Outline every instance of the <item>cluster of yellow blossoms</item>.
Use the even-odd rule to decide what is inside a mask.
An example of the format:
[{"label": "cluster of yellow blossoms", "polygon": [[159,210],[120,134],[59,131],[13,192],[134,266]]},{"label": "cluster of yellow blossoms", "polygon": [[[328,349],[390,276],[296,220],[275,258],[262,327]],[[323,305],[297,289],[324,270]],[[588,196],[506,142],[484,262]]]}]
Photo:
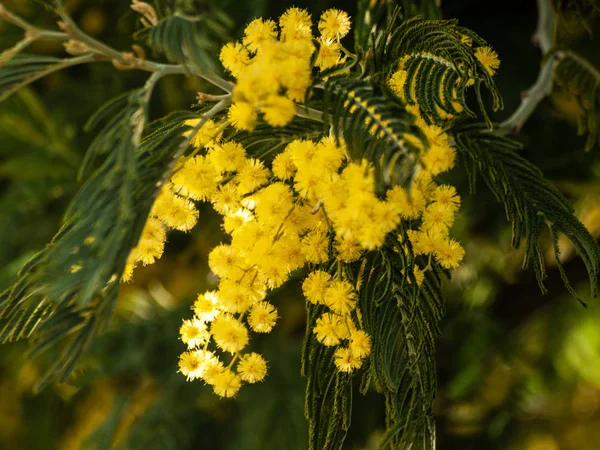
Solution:
[{"label": "cluster of yellow blossoms", "polygon": [[[179,162],[158,196],[137,245],[131,252],[122,280],[128,281],[136,264],[150,265],[163,254],[167,228],[189,231],[199,219],[195,201],[207,201],[223,218],[223,229],[229,236],[228,242],[219,245],[209,253],[209,268],[219,279],[218,289],[200,294],[192,307],[194,316],[182,323],[179,335],[188,348],[180,357],[179,370],[189,380],[200,379],[212,386],[216,394],[223,397],[234,397],[243,384],[261,381],[267,373],[267,363],[260,354],[248,351],[251,333],[270,333],[278,320],[277,308],[267,300],[267,291],[280,287],[295,272],[309,264],[324,267],[333,260],[340,266],[360,259],[364,252],[380,248],[402,220],[410,221],[414,229],[407,233],[413,252],[430,257],[427,267],[414,267],[415,280],[420,284],[433,259],[448,270],[458,265],[464,254],[462,247],[448,236],[460,200],[452,186],[434,184],[432,177],[453,168],[455,153],[446,136],[439,127],[428,125],[420,118],[418,107],[408,107],[430,142],[426,149],[418,139],[406,134],[405,139],[421,149],[421,166],[408,191],[396,185],[384,197],[377,192],[373,168],[368,161],[350,161],[344,144],[327,135],[318,141],[297,139],[290,142],[267,168],[260,159],[249,157],[241,143],[223,138],[223,131],[229,124],[238,129],[252,129],[260,111],[269,125],[278,126],[289,122],[295,113],[295,101],[300,101],[309,85],[312,69],[310,61],[314,50],[310,16],[303,10],[291,7],[280,19],[280,34],[272,21],[255,20],[247,28],[242,43],[227,44],[221,53],[223,64],[237,79],[233,106],[222,122],[207,121],[190,141],[196,150]],[[307,301],[328,308],[317,320],[312,332],[323,345],[336,347],[334,362],[339,371],[351,372],[361,367],[371,351],[371,339],[362,327],[357,288],[338,269],[334,274],[319,269],[311,271],[301,286]],[[336,9],[323,13],[318,27],[320,31],[317,65],[322,69],[343,61],[340,39],[349,32],[350,23],[347,14]],[[196,126],[199,120],[191,120],[187,125]]]},{"label": "cluster of yellow blossoms", "polygon": [[[258,112],[262,113],[265,121],[272,126],[283,126],[289,123],[295,115],[296,107],[295,102],[302,102],[311,82],[312,70],[312,56],[315,51],[314,38],[312,31],[312,20],[307,11],[297,8],[290,8],[279,18],[279,31],[276,23],[271,20],[255,19],[247,26],[242,41],[224,45],[220,54],[220,59],[223,65],[237,81],[233,96],[234,102],[229,111],[229,120],[234,127],[241,130],[252,130],[256,124]],[[345,60],[340,41],[350,30],[350,21],[347,13],[334,9],[323,12],[318,25],[320,35],[317,41],[320,47],[314,64],[323,70],[341,63]]]}]

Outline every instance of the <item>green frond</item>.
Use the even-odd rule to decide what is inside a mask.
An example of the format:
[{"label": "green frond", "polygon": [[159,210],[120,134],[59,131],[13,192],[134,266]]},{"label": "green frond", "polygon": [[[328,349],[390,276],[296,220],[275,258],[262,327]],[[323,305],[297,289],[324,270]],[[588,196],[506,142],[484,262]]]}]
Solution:
[{"label": "green frond", "polygon": [[[333,133],[338,139],[343,138],[347,146],[350,157],[354,160],[366,159],[374,163],[378,180],[384,184],[397,183],[405,183],[413,176],[414,168],[418,161],[418,149],[404,137],[406,133],[417,137],[426,146],[427,142],[420,129],[413,124],[414,117],[405,111],[395,99],[383,92],[379,92],[368,81],[348,79],[331,79],[326,83],[324,96],[325,120],[331,122]],[[393,175],[396,179],[390,180]]]},{"label": "green frond", "polygon": [[153,49],[162,53],[171,61],[184,64],[192,64],[205,69],[213,69],[217,68],[214,55],[218,55],[221,46],[220,41],[230,40],[229,33],[233,22],[221,11],[217,12],[217,8],[212,7],[204,11],[199,11],[193,15],[176,10],[170,15],[163,18],[154,26],[143,29],[136,33],[135,37],[141,40]]},{"label": "green frond", "polygon": [[[545,292],[543,281],[546,276],[543,256],[539,240],[545,225],[552,235],[555,255],[559,254],[557,234],[562,233],[570,240],[585,264],[590,281],[592,296],[596,296],[600,266],[600,248],[583,224],[574,216],[572,207],[559,191],[548,181],[544,178],[540,170],[517,153],[521,145],[510,139],[493,135],[488,132],[480,125],[471,125],[453,133],[457,149],[464,157],[471,181],[472,191],[474,187],[474,179],[477,171],[500,202],[504,203],[507,218],[512,222],[513,237],[512,242],[513,247],[518,247],[524,238],[525,244],[524,268],[532,260],[537,279],[541,289]],[[568,280],[560,259],[556,260],[562,279],[570,293],[581,301]]]},{"label": "green frond", "polygon": [[[309,450],[341,450],[348,430],[350,426],[352,399],[352,379],[350,374],[342,373],[337,370],[334,361],[334,348],[325,346],[318,342],[314,334],[309,331],[304,336],[302,355],[302,375],[307,378],[305,405],[305,414],[309,422]],[[324,306],[307,304],[307,330],[312,330],[318,317],[328,310]]]},{"label": "green frond", "polygon": [[24,266],[15,285],[0,296],[0,338],[4,342],[33,336],[35,344],[32,356],[70,337],[70,342],[63,354],[37,386],[41,389],[49,382],[67,379],[79,357],[94,337],[106,327],[110,320],[117,296],[120,280],[129,252],[136,244],[160,185],[168,174],[183,141],[180,117],[167,124],[163,122],[136,147],[139,124],[134,119],[144,107],[146,92],[140,89],[118,99],[103,110],[105,114],[118,106],[123,109],[109,120],[92,145],[91,151],[106,155],[101,167],[88,179],[72,202],[65,218],[65,224],[49,245]]},{"label": "green frond", "polygon": [[86,55],[63,59],[59,58],[33,55],[15,55],[10,59],[0,64],[0,100],[1,102],[20,89],[52,73],[74,65],[80,64],[91,61],[93,57],[92,55]]},{"label": "green frond", "polygon": [[406,79],[401,97],[408,104],[418,104],[426,119],[436,122],[444,120],[450,115],[464,113],[470,116],[475,116],[467,105],[466,94],[470,85],[474,83],[476,94],[482,113],[488,122],[480,90],[481,82],[492,94],[492,107],[494,111],[502,108],[503,104],[500,94],[489,72],[475,55],[477,48],[487,46],[486,42],[474,32],[458,25],[456,20],[426,20],[416,17],[401,22],[400,15],[397,11],[395,17],[381,34],[373,40],[371,69],[376,77],[383,83],[388,83],[393,73],[400,69],[406,71]]},{"label": "green frond", "polygon": [[600,1],[596,0],[552,0],[552,3],[555,10],[561,17],[569,19],[573,18],[585,24],[585,21],[600,14]]},{"label": "green frond", "polygon": [[588,61],[582,57],[570,51],[560,52],[563,57],[559,60],[554,73],[556,83],[577,103],[580,111],[578,118],[578,135],[588,134],[584,150],[588,151],[600,144],[600,71]]},{"label": "green frond", "polygon": [[385,396],[387,430],[380,444],[380,448],[393,450],[404,449],[430,450],[435,448],[435,425],[432,414],[432,409],[436,388],[435,361],[435,340],[439,333],[438,324],[444,312],[443,300],[441,292],[441,271],[435,264],[426,272],[422,285],[417,286],[412,273],[414,262],[412,254],[397,243],[387,245],[380,251],[369,256],[363,268],[359,291],[359,299],[364,329],[372,338],[372,350],[369,369],[365,375],[362,390],[366,391],[370,380],[374,382],[375,389]]}]

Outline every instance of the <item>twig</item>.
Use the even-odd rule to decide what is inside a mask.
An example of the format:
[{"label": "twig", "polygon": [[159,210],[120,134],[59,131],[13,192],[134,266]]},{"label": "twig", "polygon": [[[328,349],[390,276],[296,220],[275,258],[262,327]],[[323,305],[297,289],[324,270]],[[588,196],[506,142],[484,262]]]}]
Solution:
[{"label": "twig", "polygon": [[304,118],[315,121],[324,122],[323,116],[323,112],[303,105],[296,105],[295,115],[299,117]]},{"label": "twig", "polygon": [[536,30],[533,36],[533,41],[539,45],[542,52],[543,62],[540,72],[536,81],[530,89],[522,94],[522,100],[521,104],[514,113],[495,130],[493,134],[504,135],[512,133],[518,133],[524,124],[535,110],[540,102],[553,91],[552,90],[554,69],[558,61],[557,54],[552,52],[554,37],[554,32],[556,17],[549,0],[537,0],[538,8],[538,21]]}]

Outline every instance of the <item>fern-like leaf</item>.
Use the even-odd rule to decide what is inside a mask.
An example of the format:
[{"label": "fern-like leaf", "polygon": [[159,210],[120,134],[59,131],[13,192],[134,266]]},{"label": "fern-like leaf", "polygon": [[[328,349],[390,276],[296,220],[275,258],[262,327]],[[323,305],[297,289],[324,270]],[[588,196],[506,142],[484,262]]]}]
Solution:
[{"label": "fern-like leaf", "polygon": [[386,402],[386,413],[387,431],[380,445],[382,449],[410,449],[427,450],[435,448],[435,425],[432,414],[436,388],[435,363],[435,340],[439,333],[438,325],[444,310],[441,288],[441,271],[435,264],[426,273],[422,284],[418,287],[412,275],[413,259],[409,251],[398,244],[388,244],[382,250],[370,256],[360,271],[357,280],[359,287],[359,298],[364,328],[372,338],[372,350],[369,369],[365,375],[363,386],[365,392],[371,379],[374,383],[376,390],[384,395]]},{"label": "fern-like leaf", "polygon": [[[521,145],[508,138],[496,136],[487,132],[481,125],[469,125],[453,133],[457,149],[465,159],[473,190],[475,174],[478,172],[499,201],[504,203],[507,216],[512,223],[513,236],[512,245],[516,248],[525,239],[525,247],[524,268],[532,260],[537,279],[541,289],[545,292],[543,281],[546,276],[543,255],[538,241],[545,225],[553,237],[553,243],[556,257],[559,253],[556,235],[561,232],[570,240],[585,264],[590,281],[592,296],[596,296],[598,283],[598,273],[600,269],[600,248],[583,224],[574,216],[572,207],[559,191],[548,181],[544,178],[540,170],[517,153]],[[559,258],[556,261],[562,278],[568,290],[580,301],[578,296],[570,284]]]},{"label": "fern-like leaf", "polygon": [[578,105],[580,112],[578,119],[578,134],[582,135],[587,133],[587,138],[584,150],[588,151],[600,144],[600,71],[589,62],[582,57],[570,51],[560,52],[561,57],[556,67],[554,74],[556,83],[566,91],[568,95],[575,100]]},{"label": "fern-like leaf", "polygon": [[215,8],[211,8],[193,15],[177,11],[159,21],[156,25],[137,32],[136,37],[154,49],[162,53],[171,61],[186,64],[192,63],[199,67],[213,69],[217,68],[214,56],[220,50],[220,44],[215,38],[219,40],[229,40],[229,32],[233,22],[221,11]]},{"label": "fern-like leaf", "polygon": [[476,115],[468,108],[466,94],[471,80],[474,80],[476,95],[481,111],[489,125],[481,91],[481,83],[489,90],[492,96],[492,107],[494,111],[503,108],[502,99],[490,74],[482,63],[475,56],[476,49],[488,44],[474,32],[458,25],[456,20],[425,20],[417,17],[402,21],[398,11],[387,28],[381,31],[381,35],[373,40],[371,69],[377,79],[386,84],[391,74],[398,69],[400,63],[407,76],[404,86],[403,100],[410,104],[418,104],[425,117],[434,122],[462,113],[473,117]]},{"label": "fern-like leaf", "polygon": [[[71,336],[72,338],[63,355],[38,384],[38,390],[54,380],[65,380],[73,369],[79,357],[95,336],[105,328],[111,318],[118,292],[119,283],[130,249],[136,245],[159,186],[168,174],[173,163],[173,156],[181,150],[183,140],[180,119],[153,132],[136,147],[139,124],[134,119],[144,108],[148,93],[141,89],[120,98],[105,113],[115,108],[120,112],[108,121],[92,146],[92,151],[103,152],[109,144],[115,146],[107,155],[102,165],[86,182],[73,201],[66,216],[64,226],[47,247],[22,268],[16,284],[0,296],[0,340],[7,341],[34,336],[36,345],[31,352],[33,356]],[[30,319],[25,320],[30,312]]]},{"label": "fern-like leaf", "polygon": [[[405,111],[403,107],[389,95],[379,91],[367,81],[348,79],[330,79],[325,87],[324,103],[326,110],[326,119],[331,123],[335,136],[344,138],[351,158],[355,160],[366,159],[374,163],[378,180],[384,184],[395,183],[406,183],[413,175],[415,166],[418,161],[418,149],[404,135],[409,134],[418,138],[426,146],[426,140],[419,128],[413,125],[413,116]],[[398,178],[391,180],[392,175]]]},{"label": "fern-like leaf", "polygon": [[0,100],[1,102],[20,89],[52,73],[72,66],[89,62],[94,59],[94,55],[86,55],[63,59],[59,58],[33,55],[14,55],[7,61],[0,65]]}]

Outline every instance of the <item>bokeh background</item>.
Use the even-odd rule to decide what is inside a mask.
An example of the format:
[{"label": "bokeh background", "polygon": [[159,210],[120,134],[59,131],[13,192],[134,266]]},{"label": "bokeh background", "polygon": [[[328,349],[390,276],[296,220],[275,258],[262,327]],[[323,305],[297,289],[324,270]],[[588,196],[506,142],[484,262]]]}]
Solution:
[{"label": "bokeh background", "polygon": [[[304,417],[304,380],[300,375],[300,345],[305,327],[304,304],[297,279],[272,294],[282,319],[272,334],[255,341],[271,366],[267,380],[242,391],[235,400],[219,399],[202,382],[187,383],[177,371],[177,359],[184,346],[178,339],[178,329],[197,293],[215,286],[216,280],[208,273],[207,252],[223,239],[217,216],[204,207],[198,226],[190,233],[171,233],[164,257],[155,265],[136,269],[133,283],[124,285],[110,331],[94,343],[68,381],[33,395],[33,384],[58,355],[58,347],[33,360],[26,359],[27,341],[0,346],[0,448],[8,450],[211,449],[271,450],[306,450],[307,423]],[[521,270],[523,251],[510,249],[510,229],[502,208],[482,184],[476,195],[469,195],[465,172],[459,167],[447,176],[463,196],[463,206],[453,232],[466,248],[466,260],[446,285],[447,310],[437,351],[439,390],[435,408],[439,449],[600,450],[600,300],[589,298],[585,270],[566,241],[563,247],[564,266],[589,308],[584,309],[566,293],[548,247],[548,295],[542,295],[532,272]],[[118,71],[108,63],[96,63],[56,73],[15,94],[0,105],[0,291],[14,282],[19,267],[51,239],[71,198],[77,190],[76,173],[93,134],[82,132],[86,119],[106,100],[144,82],[146,75],[137,71]],[[550,98],[543,101],[517,138],[526,145],[522,151],[571,199],[580,218],[597,239],[600,234],[600,149],[584,152],[584,138],[576,135],[577,108],[558,88]],[[541,55],[531,42],[537,15],[535,0],[444,0],[443,18],[455,18],[481,35],[498,51],[502,62],[496,78],[506,106],[493,117],[499,121],[507,118],[520,102],[520,94],[536,80]],[[126,0],[74,0],[65,2],[84,32],[124,50],[134,43],[130,35],[142,26]],[[384,401],[374,393],[355,396],[352,426],[345,449],[374,449],[384,426]],[[198,0],[199,7],[215,4],[231,18],[230,37],[239,38],[245,23],[257,16],[278,17],[292,2],[288,0]],[[161,80],[150,110],[154,119],[174,110],[191,108],[197,90],[205,88],[196,78],[172,77]],[[567,24],[560,29],[561,42],[570,44],[600,68],[600,42],[582,25]],[[38,25],[53,26],[53,17],[40,3],[31,0],[6,0],[5,5]],[[347,0],[297,0],[292,5],[308,8],[314,16],[332,5],[356,14],[355,2]],[[8,48],[21,37],[20,29],[0,22],[0,49]],[[63,53],[57,43],[38,43],[29,51],[51,55]],[[595,21],[588,21],[589,31],[600,30]]]}]

